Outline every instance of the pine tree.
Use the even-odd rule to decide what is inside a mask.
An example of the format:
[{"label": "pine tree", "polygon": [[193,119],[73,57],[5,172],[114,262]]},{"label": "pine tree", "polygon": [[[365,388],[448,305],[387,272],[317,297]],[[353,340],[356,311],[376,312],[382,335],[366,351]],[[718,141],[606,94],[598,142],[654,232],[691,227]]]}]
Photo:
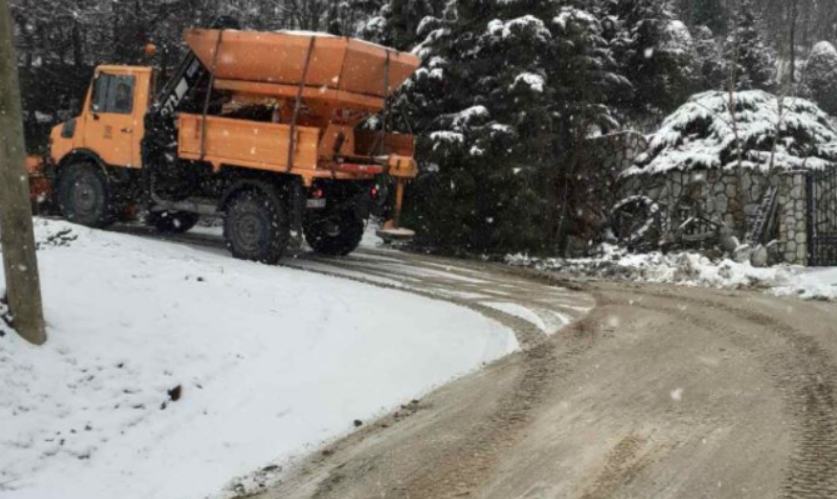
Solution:
[{"label": "pine tree", "polygon": [[718,90],[723,89],[728,76],[728,72],[723,55],[722,48],[710,29],[704,25],[694,29],[694,44],[696,56],[696,67],[695,92],[700,92],[708,90]]},{"label": "pine tree", "polygon": [[812,51],[803,73],[806,92],[820,108],[832,115],[837,115],[837,50],[831,43],[824,41],[817,44]]},{"label": "pine tree", "polygon": [[627,82],[612,72],[615,65],[609,54],[599,21],[589,12],[534,0],[455,0],[449,3],[443,18],[423,23],[435,27],[417,50],[425,63],[405,95],[417,129],[425,138],[421,157],[439,171],[425,175],[412,192],[420,200],[412,204],[413,223],[419,228],[421,242],[439,247],[455,247],[473,251],[556,250],[563,245],[574,203],[572,183],[579,181],[574,173],[583,140],[592,130],[616,126],[605,103],[608,94],[619,93],[613,87]]},{"label": "pine tree", "polygon": [[696,26],[705,26],[715,33],[724,33],[727,28],[727,16],[721,0],[693,0],[693,9],[691,23]]},{"label": "pine tree", "polygon": [[390,0],[382,6],[378,15],[370,18],[361,31],[361,36],[381,44],[401,50],[410,50],[420,38],[418,31],[425,19],[432,19],[440,15],[444,5],[442,0]]},{"label": "pine tree", "polygon": [[760,89],[768,91],[772,91],[776,83],[776,73],[775,52],[767,45],[759,28],[759,20],[754,11],[751,0],[744,0],[740,7],[734,28],[726,40],[725,49],[725,59],[730,69],[730,78],[734,81],[736,89]]},{"label": "pine tree", "polygon": [[608,0],[606,4],[604,14],[615,22],[608,35],[624,75],[634,84],[636,92],[623,102],[623,106],[630,114],[665,113],[679,106],[690,95],[694,76],[694,47],[688,28],[681,22],[675,19],[662,3],[655,0]]}]

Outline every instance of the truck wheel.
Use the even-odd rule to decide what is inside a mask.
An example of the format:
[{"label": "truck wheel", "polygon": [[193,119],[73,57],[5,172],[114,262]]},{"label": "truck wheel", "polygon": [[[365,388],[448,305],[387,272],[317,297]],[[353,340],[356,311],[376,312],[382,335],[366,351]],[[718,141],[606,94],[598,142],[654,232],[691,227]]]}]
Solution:
[{"label": "truck wheel", "polygon": [[115,221],[115,210],[110,189],[106,177],[100,169],[88,163],[77,163],[69,165],[61,175],[58,182],[57,200],[61,214],[69,221],[90,227],[101,228],[108,226]]},{"label": "truck wheel", "polygon": [[277,264],[282,257],[289,243],[290,231],[286,211],[276,197],[269,196],[259,190],[244,190],[233,195],[227,204],[224,225],[224,235],[227,246],[235,258],[271,264]]},{"label": "truck wheel", "polygon": [[166,211],[159,212],[150,212],[146,220],[147,224],[155,228],[159,232],[167,234],[179,234],[184,233],[192,229],[198,222],[200,218],[199,214],[182,211],[172,212]]},{"label": "truck wheel", "polygon": [[364,221],[360,219],[351,211],[342,211],[335,214],[314,215],[309,217],[304,226],[305,239],[314,251],[321,254],[333,256],[345,256],[356,250],[362,239],[365,227]]}]

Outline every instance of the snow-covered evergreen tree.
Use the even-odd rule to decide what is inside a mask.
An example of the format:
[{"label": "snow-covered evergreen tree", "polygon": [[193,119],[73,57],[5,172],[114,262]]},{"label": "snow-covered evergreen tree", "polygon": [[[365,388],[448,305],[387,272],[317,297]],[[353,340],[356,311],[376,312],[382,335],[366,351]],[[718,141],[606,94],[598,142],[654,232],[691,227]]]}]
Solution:
[{"label": "snow-covered evergreen tree", "polygon": [[425,243],[483,251],[488,248],[510,250],[556,248],[565,233],[571,183],[578,153],[587,134],[616,125],[605,102],[609,94],[628,83],[613,72],[614,64],[597,17],[587,11],[536,0],[452,0],[441,19],[424,21],[424,27],[434,27],[417,50],[424,62],[407,92],[408,107],[420,132],[427,137],[422,158],[439,170],[420,181],[413,192],[423,205],[432,205],[417,222]]},{"label": "snow-covered evergreen tree", "polygon": [[806,92],[823,110],[832,115],[837,115],[837,50],[830,42],[824,41],[815,45],[805,66],[803,75]]},{"label": "snow-covered evergreen tree", "polygon": [[696,26],[705,26],[715,33],[724,33],[727,27],[727,18],[724,6],[721,0],[693,0],[691,22]]},{"label": "snow-covered evergreen tree", "polygon": [[729,66],[730,77],[735,83],[736,89],[753,89],[772,90],[776,84],[776,56],[774,51],[765,41],[759,27],[759,20],[754,10],[751,0],[744,0],[739,9],[735,24],[725,43],[725,58]]},{"label": "snow-covered evergreen tree", "polygon": [[370,19],[362,31],[361,36],[381,44],[403,50],[410,50],[418,40],[417,32],[424,19],[438,17],[441,13],[445,3],[441,0],[389,0],[382,7],[378,15]]},{"label": "snow-covered evergreen tree", "polygon": [[723,55],[722,48],[712,31],[707,26],[698,26],[692,30],[696,57],[695,87],[696,91],[715,90],[723,89],[728,77],[728,70]]},{"label": "snow-covered evergreen tree", "polygon": [[687,27],[673,16],[663,3],[653,0],[605,0],[603,13],[611,27],[608,36],[624,75],[634,84],[635,92],[623,104],[631,113],[666,112],[677,107],[691,94],[695,57],[692,37]]}]

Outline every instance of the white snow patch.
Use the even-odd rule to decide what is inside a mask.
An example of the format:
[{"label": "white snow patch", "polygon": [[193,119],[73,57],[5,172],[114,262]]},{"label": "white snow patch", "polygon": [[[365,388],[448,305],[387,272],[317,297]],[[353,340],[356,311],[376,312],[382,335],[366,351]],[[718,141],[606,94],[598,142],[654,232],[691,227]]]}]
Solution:
[{"label": "white snow patch", "polygon": [[384,245],[384,241],[377,235],[377,231],[381,228],[380,222],[370,221],[366,226],[360,246],[367,248],[377,248]]},{"label": "white snow patch", "polygon": [[671,390],[670,396],[673,401],[678,402],[682,401],[683,397],[684,389],[682,388],[678,388],[672,391]]},{"label": "white snow patch", "polygon": [[527,85],[530,90],[537,93],[543,93],[545,84],[545,80],[543,76],[537,74],[525,72],[518,75],[512,85],[512,89],[521,83]]},{"label": "white snow patch", "polygon": [[810,54],[809,59],[822,58],[837,59],[837,49],[830,42],[826,41],[821,41],[815,44]]},{"label": "white snow patch", "polygon": [[797,296],[803,299],[808,299],[827,300],[832,301],[837,300],[837,268],[808,268],[804,269],[798,269],[790,278],[787,283],[774,289],[774,293],[778,296]]},{"label": "white snow patch", "polygon": [[793,273],[793,267],[783,266],[768,268],[757,268],[748,263],[740,263],[727,259],[714,261],[701,254],[688,252],[663,254],[658,252],[643,254],[631,254],[614,246],[604,245],[598,258],[565,259],[533,259],[523,255],[510,255],[506,257],[507,263],[514,265],[533,266],[543,270],[565,272],[590,277],[615,278],[651,283],[666,283],[693,286],[702,286],[733,289],[757,287],[762,288],[769,288],[785,284]]},{"label": "white snow patch", "polygon": [[453,115],[453,126],[458,130],[468,127],[474,121],[480,119],[487,119],[490,115],[488,109],[482,105],[476,105],[463,110]]},{"label": "white snow patch", "polygon": [[488,23],[488,31],[489,35],[504,40],[516,38],[524,34],[532,35],[537,41],[544,42],[548,40],[553,36],[542,21],[533,15],[525,15],[505,22],[498,19],[493,20]]},{"label": "white snow patch", "polygon": [[749,263],[740,263],[727,259],[714,261],[697,253],[673,253],[666,255],[660,253],[630,254],[614,246],[604,245],[601,249],[601,255],[596,258],[570,259],[536,259],[523,255],[507,255],[506,262],[511,265],[536,267],[541,270],[563,272],[582,277],[622,279],[650,283],[711,287],[725,289],[759,288],[779,297],[796,297],[807,300],[837,301],[837,268],[808,268],[797,266],[783,265],[767,268],[755,268]]},{"label": "white snow patch", "polygon": [[460,133],[448,131],[438,131],[430,133],[430,139],[434,144],[434,151],[440,144],[455,145],[460,145],[464,143],[464,136]]},{"label": "white snow patch", "polygon": [[36,121],[40,124],[44,124],[53,122],[55,118],[54,117],[53,115],[44,113],[37,111],[35,111],[35,115]]},{"label": "white snow patch", "polygon": [[[217,251],[92,230],[61,222],[38,220],[36,229],[49,339],[44,347],[32,347],[12,333],[1,336],[0,344],[0,496],[18,499],[117,497],[125,499],[175,499],[217,495],[232,478],[307,453],[321,443],[353,430],[353,419],[367,420],[519,347],[510,330],[471,311],[421,297],[296,270],[237,261]],[[170,400],[169,391],[181,387],[178,401]]]}]

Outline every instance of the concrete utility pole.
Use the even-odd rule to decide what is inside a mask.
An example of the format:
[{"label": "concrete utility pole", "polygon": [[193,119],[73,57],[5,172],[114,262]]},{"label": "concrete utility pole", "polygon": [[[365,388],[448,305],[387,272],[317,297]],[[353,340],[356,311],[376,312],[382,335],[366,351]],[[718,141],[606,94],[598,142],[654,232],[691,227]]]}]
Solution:
[{"label": "concrete utility pole", "polygon": [[32,215],[28,177],[25,165],[26,150],[23,129],[22,108],[16,56],[13,41],[13,30],[8,0],[0,0],[0,243],[2,247],[8,303],[16,331],[29,342],[40,345],[46,341],[39,276],[32,223]]}]

